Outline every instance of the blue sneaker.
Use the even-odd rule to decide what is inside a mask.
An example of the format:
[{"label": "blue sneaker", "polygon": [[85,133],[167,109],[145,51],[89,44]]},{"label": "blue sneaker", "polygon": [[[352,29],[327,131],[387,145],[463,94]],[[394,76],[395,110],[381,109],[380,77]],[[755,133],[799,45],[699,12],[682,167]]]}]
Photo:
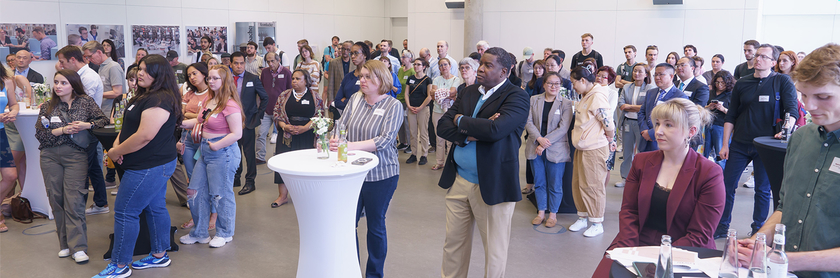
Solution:
[{"label": "blue sneaker", "polygon": [[131,265],[132,268],[136,269],[157,268],[162,267],[166,267],[170,265],[171,261],[169,258],[168,253],[164,253],[166,254],[161,258],[157,258],[151,255],[151,254],[137,261],[134,261]]},{"label": "blue sneaker", "polygon": [[132,273],[132,271],[128,265],[124,266],[125,267],[120,268],[115,264],[109,264],[103,271],[96,275],[91,278],[124,278],[129,277]]}]

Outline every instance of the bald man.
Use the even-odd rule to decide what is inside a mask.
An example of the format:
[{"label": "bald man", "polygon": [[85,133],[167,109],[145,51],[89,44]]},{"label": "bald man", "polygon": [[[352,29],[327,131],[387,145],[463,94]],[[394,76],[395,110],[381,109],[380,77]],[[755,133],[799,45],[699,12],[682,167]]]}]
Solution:
[{"label": "bald man", "polygon": [[[448,42],[442,40],[437,43],[436,49],[437,49],[438,56],[433,58],[428,62],[430,63],[428,76],[433,80],[440,75],[440,71],[438,66],[438,61],[441,59],[447,59],[450,61],[450,65],[458,65],[458,61],[448,55],[448,50],[449,46]],[[455,66],[451,66],[450,71],[453,76],[458,76],[458,68]]]},{"label": "bald man", "polygon": [[32,70],[29,66],[33,58],[32,54],[28,51],[24,50],[19,50],[15,55],[16,60],[15,75],[21,75],[26,77],[29,82],[34,83],[44,83],[44,77],[39,73],[33,69]]}]

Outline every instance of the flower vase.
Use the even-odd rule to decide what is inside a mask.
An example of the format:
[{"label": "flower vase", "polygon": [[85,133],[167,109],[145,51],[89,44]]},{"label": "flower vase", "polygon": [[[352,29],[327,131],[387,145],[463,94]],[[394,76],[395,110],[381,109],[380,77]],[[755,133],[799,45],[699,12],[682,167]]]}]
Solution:
[{"label": "flower vase", "polygon": [[329,157],[329,142],[328,138],[325,133],[325,135],[319,135],[316,141],[317,157],[319,159],[328,159]]}]

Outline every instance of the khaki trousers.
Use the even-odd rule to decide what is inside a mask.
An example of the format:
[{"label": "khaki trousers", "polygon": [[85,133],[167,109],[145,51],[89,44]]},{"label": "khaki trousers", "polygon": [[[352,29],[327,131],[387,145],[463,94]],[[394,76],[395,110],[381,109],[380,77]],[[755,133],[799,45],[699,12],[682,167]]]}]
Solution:
[{"label": "khaki trousers", "polygon": [[418,157],[424,157],[428,155],[429,145],[428,120],[430,116],[430,112],[428,108],[421,109],[416,115],[410,111],[406,110],[406,114],[408,118],[409,132],[408,132],[411,136],[410,142],[412,153]]},{"label": "khaki trousers", "polygon": [[575,204],[579,216],[584,217],[589,217],[590,222],[598,223],[603,222],[606,202],[604,180],[609,173],[606,167],[606,159],[609,153],[609,147],[606,146],[601,148],[592,150],[576,150],[574,156],[573,164],[574,162],[572,181],[572,191]]},{"label": "khaki trousers", "polygon": [[[440,136],[436,136],[436,161],[437,165],[444,165],[447,156],[452,145],[453,144]],[[438,113],[432,112],[432,119],[435,131],[437,133],[438,122],[443,115],[443,113]]]},{"label": "khaki trousers", "polygon": [[40,164],[49,202],[53,212],[56,229],[56,233],[59,239],[60,250],[70,249],[72,254],[79,251],[87,251],[87,243],[85,209],[88,190],[85,184],[88,171],[88,157],[85,151],[77,149],[67,144],[41,150]]},{"label": "khaki trousers", "polygon": [[458,175],[454,183],[445,196],[446,212],[446,232],[441,277],[446,278],[466,278],[468,273],[472,246],[473,226],[478,226],[485,252],[485,277],[493,278],[505,277],[505,273],[508,249],[510,239],[511,221],[515,206],[515,202],[506,202],[495,205],[488,205],[483,201],[478,184],[473,184]]},{"label": "khaki trousers", "polygon": [[187,203],[187,190],[189,183],[183,165],[180,161],[176,159],[177,163],[173,175],[169,178],[174,192],[175,192],[180,204],[183,205]]}]

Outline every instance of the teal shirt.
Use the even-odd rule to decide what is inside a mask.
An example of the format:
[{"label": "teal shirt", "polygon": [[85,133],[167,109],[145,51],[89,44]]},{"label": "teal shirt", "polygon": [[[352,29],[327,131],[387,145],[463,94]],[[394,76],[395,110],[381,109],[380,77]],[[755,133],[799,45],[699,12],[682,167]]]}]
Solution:
[{"label": "teal shirt", "polygon": [[[777,210],[783,212],[781,221],[786,227],[786,252],[799,252],[825,250],[840,247],[840,197],[840,130],[828,133],[823,127],[812,124],[808,124],[795,132],[789,141],[784,168],[784,177],[780,194],[781,198]],[[795,272],[799,278],[813,278],[840,277],[840,273],[820,272]]]}]

